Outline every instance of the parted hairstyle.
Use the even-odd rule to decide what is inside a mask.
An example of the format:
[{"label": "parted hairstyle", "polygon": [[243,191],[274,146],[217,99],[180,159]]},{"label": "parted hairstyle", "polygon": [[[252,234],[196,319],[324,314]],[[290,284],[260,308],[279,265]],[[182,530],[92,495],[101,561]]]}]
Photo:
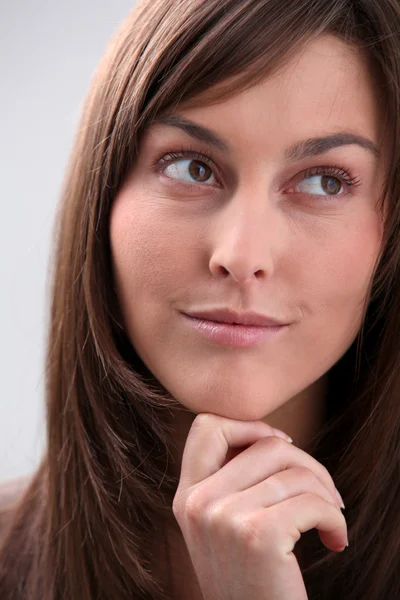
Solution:
[{"label": "parted hairstyle", "polygon": [[[329,371],[328,419],[306,450],[327,468],[345,499],[350,545],[342,554],[325,549],[314,530],[302,536],[308,545],[309,560],[302,571],[310,600],[382,600],[400,598],[400,269],[399,257],[400,193],[400,0],[140,0],[114,34],[91,81],[60,194],[54,227],[45,370],[46,383],[47,441],[42,460],[14,511],[0,551],[0,600],[159,600],[171,597],[169,589],[159,583],[149,569],[151,549],[159,541],[160,523],[171,508],[178,482],[170,470],[168,459],[173,435],[168,416],[180,406],[141,361],[126,335],[114,283],[109,234],[109,214],[114,199],[137,159],[141,134],[161,112],[174,110],[181,102],[198,101],[203,93],[214,92],[212,103],[227,99],[257,83],[284,65],[301,47],[322,34],[331,33],[363,51],[381,98],[385,131],[390,137],[384,188],[376,206],[384,218],[383,243],[365,303],[361,328],[352,346]],[[388,212],[383,211],[383,199],[388,198]]]}]

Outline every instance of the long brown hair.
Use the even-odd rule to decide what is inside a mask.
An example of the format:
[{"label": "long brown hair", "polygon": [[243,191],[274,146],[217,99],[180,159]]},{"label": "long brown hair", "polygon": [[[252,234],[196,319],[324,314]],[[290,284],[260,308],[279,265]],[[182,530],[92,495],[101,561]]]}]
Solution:
[{"label": "long brown hair", "polygon": [[389,199],[382,249],[365,305],[363,326],[349,350],[329,372],[328,420],[307,450],[328,468],[345,500],[350,545],[343,553],[332,553],[321,545],[315,530],[307,534],[311,559],[302,570],[310,599],[374,600],[400,597],[400,355],[397,348],[400,337],[399,201],[400,113],[400,0],[393,0],[142,0],[133,8],[112,39],[95,74],[86,99],[63,186],[55,224],[46,361],[47,448],[44,457],[15,511],[0,553],[0,599],[71,600],[169,598],[169,592],[149,570],[151,551],[160,536],[161,517],[169,512],[178,481],[170,471],[168,459],[173,437],[167,416],[180,407],[141,362],[125,334],[114,285],[109,240],[109,216],[112,202],[136,159],[141,134],[159,113],[216,89],[213,102],[227,98],[262,80],[288,60],[304,43],[324,33],[332,33],[362,49],[376,76],[385,114],[386,131],[390,133],[388,174],[376,210],[382,210],[384,197]]}]

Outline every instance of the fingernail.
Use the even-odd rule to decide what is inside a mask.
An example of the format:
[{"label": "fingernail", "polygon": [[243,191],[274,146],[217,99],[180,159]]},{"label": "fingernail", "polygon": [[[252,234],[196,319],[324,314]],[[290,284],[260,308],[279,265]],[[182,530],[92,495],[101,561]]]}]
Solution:
[{"label": "fingernail", "polygon": [[292,438],[282,431],[278,429],[274,428],[274,433],[275,431],[276,436],[282,438],[291,443],[293,443],[293,442]]},{"label": "fingernail", "polygon": [[336,496],[339,503],[341,507],[341,508],[345,509],[345,506],[342,498],[337,488],[335,488]]}]

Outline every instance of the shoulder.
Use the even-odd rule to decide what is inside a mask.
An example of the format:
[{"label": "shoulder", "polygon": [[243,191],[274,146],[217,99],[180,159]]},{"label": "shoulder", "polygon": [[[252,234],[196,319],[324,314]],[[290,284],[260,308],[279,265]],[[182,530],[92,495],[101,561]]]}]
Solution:
[{"label": "shoulder", "polygon": [[16,478],[0,482],[0,510],[7,509],[17,503],[22,496],[28,485],[30,481],[30,476],[23,476]]},{"label": "shoulder", "polygon": [[30,476],[24,476],[0,482],[0,540],[5,534],[12,519],[14,506],[16,507],[24,492],[27,488],[30,482]]}]

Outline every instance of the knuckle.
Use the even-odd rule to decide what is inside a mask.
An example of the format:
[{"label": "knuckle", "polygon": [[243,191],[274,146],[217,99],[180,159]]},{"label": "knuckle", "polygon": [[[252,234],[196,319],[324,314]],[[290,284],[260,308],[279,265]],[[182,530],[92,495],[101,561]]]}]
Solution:
[{"label": "knuckle", "polygon": [[321,513],[325,512],[326,510],[334,512],[331,513],[344,519],[344,517],[340,509],[329,500],[324,498],[317,493],[309,492],[303,493],[305,503],[312,505]]},{"label": "knuckle", "polygon": [[175,496],[172,503],[172,511],[175,518],[179,517],[182,514],[183,510],[183,504],[181,496],[175,495]]},{"label": "knuckle", "polygon": [[254,544],[254,542],[258,542],[260,538],[259,528],[255,522],[254,517],[250,516],[241,516],[235,519],[235,536],[239,539],[247,546]]},{"label": "knuckle", "polygon": [[177,493],[174,498],[172,504],[172,511],[175,518],[179,523],[183,523],[187,518],[188,513],[187,509],[188,503],[188,497],[187,493]]},{"label": "knuckle", "polygon": [[209,528],[214,531],[221,531],[228,529],[232,526],[232,512],[230,509],[230,503],[229,499],[225,498],[221,499],[217,502],[212,503],[207,509],[205,517]]},{"label": "knuckle", "polygon": [[268,478],[266,482],[269,490],[273,492],[274,502],[279,502],[283,500],[287,497],[288,493],[288,487],[286,483],[282,480],[279,473]]},{"label": "knuckle", "polygon": [[209,413],[201,413],[197,415],[196,416],[192,423],[192,429],[197,428],[203,428],[212,427],[216,424],[217,420],[217,416],[213,414]]},{"label": "knuckle", "polygon": [[201,488],[197,488],[192,491],[188,495],[184,504],[184,513],[187,520],[193,523],[197,523],[201,520],[206,509],[207,501],[205,494]]},{"label": "knuckle", "polygon": [[251,514],[249,515],[238,515],[234,520],[234,528],[235,538],[239,541],[241,545],[245,547],[247,551],[256,551],[262,547],[264,552],[268,543],[273,544],[279,535],[277,521],[264,515],[261,521],[259,514]]},{"label": "knuckle", "polygon": [[314,484],[318,484],[318,486],[322,485],[327,490],[331,497],[335,506],[337,502],[335,492],[335,485],[333,481],[332,477],[326,467],[318,462],[318,471],[309,470],[311,474],[310,477],[310,482],[312,476],[314,480]]},{"label": "knuckle", "polygon": [[297,466],[278,473],[268,478],[267,483],[274,495],[275,501],[279,502],[287,498],[290,494],[293,483],[296,482],[298,486],[300,481],[302,489],[307,487],[312,489],[318,486],[319,488],[319,480],[311,470],[306,467],[301,466]]},{"label": "knuckle", "polygon": [[322,508],[326,503],[326,502],[322,497],[315,493],[311,492],[305,492],[301,495],[305,503],[310,505],[314,505],[314,506],[318,505],[318,508]]},{"label": "knuckle", "polygon": [[287,448],[287,442],[281,438],[278,437],[273,435],[271,435],[262,438],[255,443],[266,447],[270,451],[278,450],[282,450],[282,448]]},{"label": "knuckle", "polygon": [[293,467],[293,469],[298,475],[298,476],[306,478],[311,477],[311,476],[315,478],[315,474],[307,467],[302,465],[297,466]]},{"label": "knuckle", "polygon": [[316,475],[312,470],[307,467],[303,466],[297,466],[292,469],[295,471],[297,477],[300,478],[306,482],[310,485],[314,485],[319,481],[317,476]]},{"label": "knuckle", "polygon": [[321,500],[324,502],[324,510],[328,510],[331,514],[336,523],[338,528],[342,528],[347,529],[347,523],[345,517],[340,508],[328,501]]}]

